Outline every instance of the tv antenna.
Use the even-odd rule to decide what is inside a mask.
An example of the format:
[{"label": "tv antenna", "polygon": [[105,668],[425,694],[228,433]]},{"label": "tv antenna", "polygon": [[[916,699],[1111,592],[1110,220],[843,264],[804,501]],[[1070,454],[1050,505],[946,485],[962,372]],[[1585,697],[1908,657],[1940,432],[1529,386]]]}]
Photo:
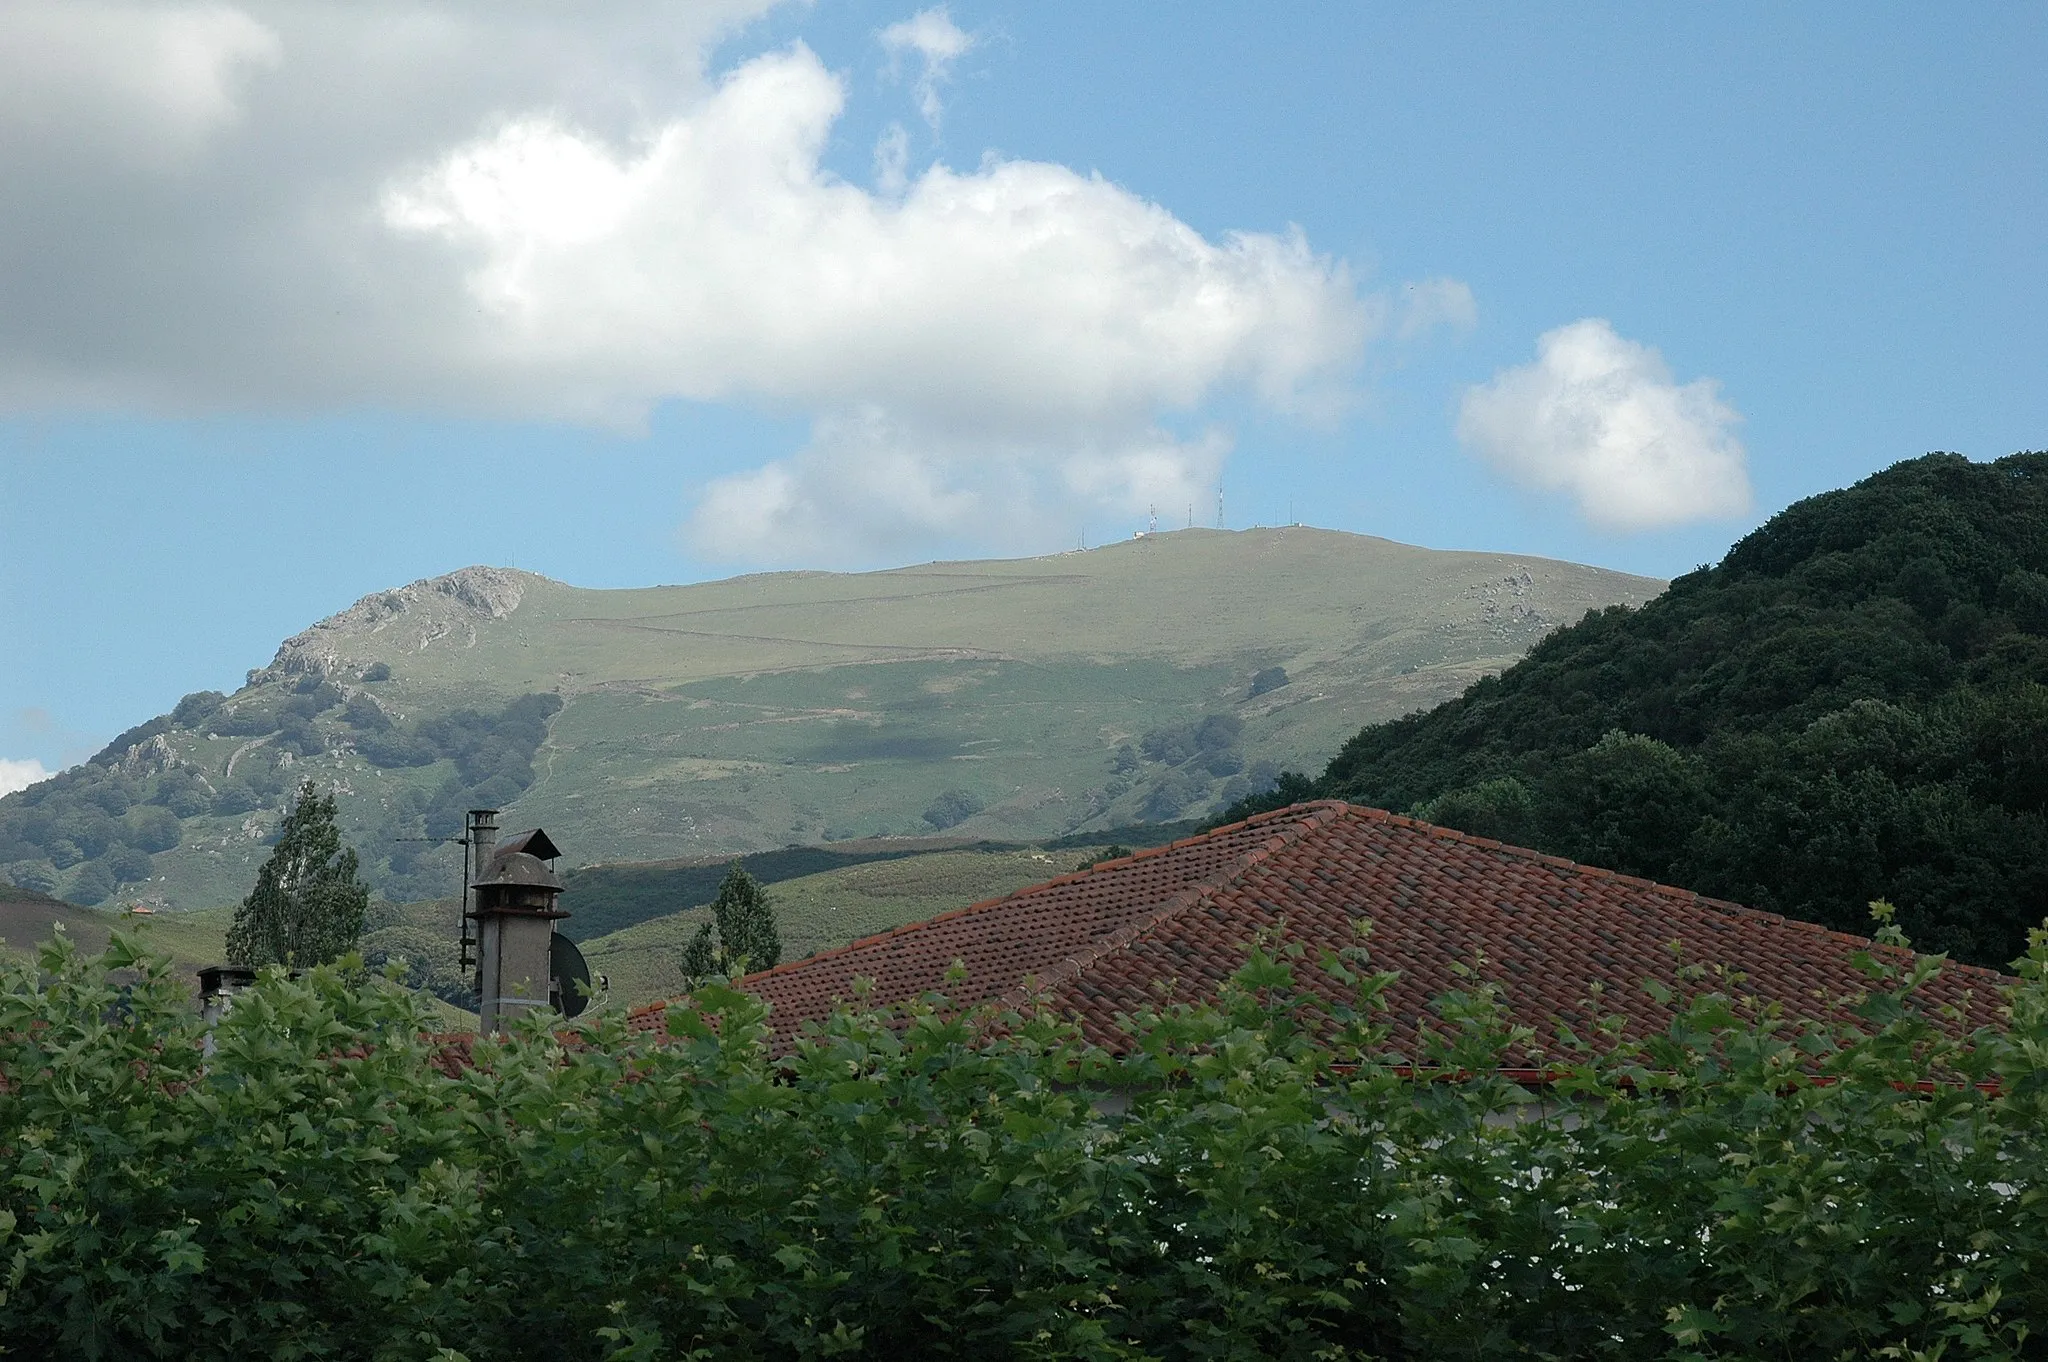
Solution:
[{"label": "tv antenna", "polygon": [[1148,505],[1148,527],[1147,531],[1148,535],[1157,532],[1157,522],[1156,505]]},{"label": "tv antenna", "polygon": [[469,915],[471,882],[478,867],[474,867],[471,851],[474,844],[466,821],[464,835],[455,837],[400,837],[391,839],[396,842],[459,845],[463,847],[463,870],[458,902],[459,969],[466,970],[475,967],[477,942],[472,930],[472,920]]},{"label": "tv antenna", "polygon": [[1225,529],[1224,516],[1224,493],[1220,484],[1217,491],[1217,510],[1216,529],[1221,530]]}]

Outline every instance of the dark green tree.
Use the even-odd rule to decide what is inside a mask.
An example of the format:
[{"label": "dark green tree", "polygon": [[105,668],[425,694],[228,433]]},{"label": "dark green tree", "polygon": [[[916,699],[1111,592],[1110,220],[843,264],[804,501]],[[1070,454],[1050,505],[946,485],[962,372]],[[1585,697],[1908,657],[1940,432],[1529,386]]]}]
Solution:
[{"label": "dark green tree", "polygon": [[2013,960],[2048,913],[2048,451],[1980,463],[1934,454],[1792,505],[1734,546],[1719,564],[1681,576],[1641,609],[1608,608],[1547,636],[1518,663],[1435,708],[1361,730],[1313,781],[1239,799],[1223,822],[1306,797],[1344,798],[1837,928],[1859,930],[1870,899],[1896,902],[1900,926],[1922,947],[1993,967]]},{"label": "dark green tree", "polygon": [[680,963],[681,971],[691,981],[727,977],[737,968],[752,971],[770,968],[780,962],[781,948],[779,933],[768,896],[758,882],[735,859],[725,877],[712,904],[713,921],[702,925],[685,949]]},{"label": "dark green tree", "polygon": [[337,804],[332,794],[321,796],[311,781],[306,781],[286,815],[275,850],[260,870],[252,892],[239,906],[226,943],[230,960],[252,968],[279,962],[302,968],[331,961],[354,946],[362,930],[369,892],[358,876],[358,853],[343,844],[336,822]]}]

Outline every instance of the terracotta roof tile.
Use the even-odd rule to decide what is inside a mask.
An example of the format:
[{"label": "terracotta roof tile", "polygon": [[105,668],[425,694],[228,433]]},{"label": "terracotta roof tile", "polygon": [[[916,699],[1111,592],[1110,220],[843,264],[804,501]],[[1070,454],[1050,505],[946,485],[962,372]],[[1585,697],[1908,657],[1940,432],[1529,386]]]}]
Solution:
[{"label": "terracotta roof tile", "polygon": [[[1408,1051],[1433,998],[1471,983],[1455,971],[1464,965],[1500,987],[1511,1015],[1548,1038],[1558,1018],[1586,1019],[1593,984],[1602,986],[1602,1008],[1627,1015],[1632,1030],[1661,1029],[1670,1014],[1641,987],[1651,978],[1682,996],[1679,965],[1723,966],[1744,976],[1733,991],[1780,1003],[1792,1015],[1810,1015],[1868,985],[1849,959],[1856,950],[1888,951],[1862,938],[1362,807],[1323,801],[1297,806],[1124,858],[747,977],[744,985],[773,1005],[772,1020],[785,1039],[854,995],[855,979],[872,980],[871,1004],[890,1004],[941,992],[958,1003],[1043,1001],[1078,1020],[1091,1040],[1114,1046],[1121,1037],[1117,1017],[1156,1001],[1169,984],[1176,999],[1209,998],[1241,962],[1256,932],[1279,927],[1310,954],[1354,944],[1357,919],[1370,917],[1372,964],[1400,974],[1390,991],[1395,1048]],[[1935,1001],[1962,1006],[1967,1026],[1995,1024],[2005,975],[1950,963],[1931,991]],[[659,1026],[661,1004],[635,1012],[635,1027]],[[966,971],[962,983],[945,978],[957,961]]]}]

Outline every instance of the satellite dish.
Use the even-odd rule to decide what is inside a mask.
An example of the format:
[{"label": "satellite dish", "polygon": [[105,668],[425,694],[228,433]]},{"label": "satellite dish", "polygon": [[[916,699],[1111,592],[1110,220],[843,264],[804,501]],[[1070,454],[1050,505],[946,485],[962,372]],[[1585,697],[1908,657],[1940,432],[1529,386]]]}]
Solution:
[{"label": "satellite dish", "polygon": [[584,957],[574,942],[558,932],[550,938],[551,1003],[565,1016],[573,1018],[585,1010],[592,996],[590,971]]}]

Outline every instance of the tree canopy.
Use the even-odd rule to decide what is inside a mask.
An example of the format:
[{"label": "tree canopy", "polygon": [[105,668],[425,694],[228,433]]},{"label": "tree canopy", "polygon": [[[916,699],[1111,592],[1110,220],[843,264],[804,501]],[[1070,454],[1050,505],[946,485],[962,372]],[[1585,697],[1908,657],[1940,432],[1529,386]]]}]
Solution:
[{"label": "tree canopy", "polygon": [[1305,796],[1340,797],[1852,931],[1872,898],[1890,898],[1917,942],[1979,964],[2003,965],[2048,909],[2048,453],[2026,453],[1983,464],[1943,453],[1901,463],[1851,487],[1798,502],[1734,546],[1719,565],[1682,576],[1643,608],[1610,607],[1549,636],[1516,665],[1432,710],[1361,730],[1314,781],[1283,781],[1282,793],[1238,805],[1235,816]]},{"label": "tree canopy", "polygon": [[285,816],[274,851],[259,870],[254,888],[239,906],[226,941],[230,960],[252,968],[276,963],[302,968],[328,962],[353,948],[362,930],[369,894],[358,876],[358,853],[343,844],[336,822],[337,806],[333,794],[321,795],[311,781],[306,781]]},{"label": "tree canopy", "polygon": [[780,961],[781,945],[779,931],[767,893],[736,859],[728,870],[711,905],[712,921],[702,924],[685,949],[680,967],[687,980],[722,979],[741,967],[750,972],[774,967]]},{"label": "tree canopy", "polygon": [[[1384,975],[1357,951],[1337,962],[1255,950],[1214,1007],[1158,1000],[1108,1053],[1048,1015],[961,1013],[927,1001],[889,1018],[842,1011],[784,1056],[771,1047],[765,1004],[717,982],[667,1012],[665,1035],[632,1032],[616,1010],[572,1027],[553,1014],[452,1052],[416,995],[343,962],[292,978],[270,969],[209,1032],[169,965],[120,932],[97,958],[59,940],[0,974],[0,1341],[21,1357],[583,1359],[1033,1358],[1189,1362],[1338,1359],[2034,1358],[2047,1323],[2048,943],[2025,962],[1999,1029],[1958,1038],[1920,993],[1938,962],[1872,967],[1855,1025],[1803,1025],[1754,1007],[1705,968],[1666,1032],[1630,1038],[1614,1027],[1545,1039],[1510,1026],[1484,986],[1438,999],[1423,1047],[1398,1069],[1384,1052]],[[1540,1041],[1553,1080],[1532,1092],[1498,1068]],[[1343,1008],[1307,984],[1316,969],[1346,972]]]}]

